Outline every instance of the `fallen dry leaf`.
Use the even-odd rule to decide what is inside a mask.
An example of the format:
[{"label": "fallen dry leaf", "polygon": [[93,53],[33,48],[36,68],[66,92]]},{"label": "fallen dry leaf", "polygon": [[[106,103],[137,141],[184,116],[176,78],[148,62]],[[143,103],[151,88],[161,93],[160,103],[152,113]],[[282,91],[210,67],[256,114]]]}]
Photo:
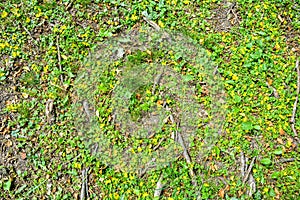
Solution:
[{"label": "fallen dry leaf", "polygon": [[283,140],[281,138],[277,138],[277,142],[280,144],[283,144]]},{"label": "fallen dry leaf", "polygon": [[279,135],[284,135],[285,133],[285,131],[284,130],[280,128],[279,133],[281,134]]},{"label": "fallen dry leaf", "polygon": [[267,78],[267,81],[270,87],[272,85],[273,81],[272,79]]},{"label": "fallen dry leaf", "polygon": [[158,100],[157,103],[158,106],[161,106],[164,102],[162,100]]},{"label": "fallen dry leaf", "polygon": [[27,157],[25,152],[20,152],[21,159],[25,160],[26,158]]},{"label": "fallen dry leaf", "polygon": [[225,195],[225,192],[223,188],[221,190],[220,188],[218,195],[223,199]]},{"label": "fallen dry leaf", "polygon": [[11,147],[13,143],[11,142],[13,141],[9,140],[6,142],[6,146],[9,147]]}]

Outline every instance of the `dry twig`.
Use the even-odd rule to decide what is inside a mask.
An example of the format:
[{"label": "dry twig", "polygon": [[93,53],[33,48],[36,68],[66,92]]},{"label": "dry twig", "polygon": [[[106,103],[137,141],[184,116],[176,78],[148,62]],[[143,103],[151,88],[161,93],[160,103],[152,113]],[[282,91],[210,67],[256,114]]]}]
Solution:
[{"label": "dry twig", "polygon": [[87,180],[88,182],[87,177],[87,172],[89,168],[82,170],[82,184],[81,191],[80,200],[88,199],[89,198],[88,191],[88,185]]},{"label": "dry twig", "polygon": [[89,106],[87,100],[84,100],[82,104],[83,104],[83,107],[85,112],[89,122],[91,118],[91,116]]},{"label": "dry twig", "polygon": [[229,16],[230,12],[235,16],[234,20],[235,22],[238,21],[238,17],[234,10],[235,5],[236,7],[236,2],[235,2],[231,4],[229,9],[228,10],[226,15]]},{"label": "dry twig", "polygon": [[[58,56],[58,62],[59,68],[62,74],[61,58],[60,50],[59,43],[59,36],[57,36],[56,39],[57,52]],[[63,83],[64,79],[63,81],[63,76],[61,73],[60,77],[62,85]]]},{"label": "dry twig", "polygon": [[25,26],[22,26],[23,28],[27,33],[31,39],[34,43],[36,46],[37,42],[34,38],[33,38],[31,34]]},{"label": "dry twig", "polygon": [[241,152],[241,158],[240,156],[241,164],[241,172],[243,180],[243,185],[248,179],[248,184],[250,188],[247,192],[248,196],[250,197],[254,194],[256,190],[256,186],[255,179],[253,177],[252,173],[251,173],[256,157],[253,158],[248,168],[247,164],[248,158],[246,157],[245,156],[243,152]]},{"label": "dry twig", "polygon": [[247,192],[248,196],[251,197],[256,191],[256,185],[255,180],[252,174],[250,174],[249,178],[248,183],[250,187],[250,188]]},{"label": "dry twig", "polygon": [[[27,34],[28,34],[30,38],[33,43],[34,46],[37,47],[38,47],[38,43],[33,37],[29,30],[23,25],[21,24],[23,23],[18,24],[20,25],[20,27],[24,29]],[[35,50],[32,48],[31,49],[35,55],[37,54]],[[13,23],[15,26],[17,25],[13,22]]]},{"label": "dry twig", "polygon": [[266,86],[267,84],[268,88],[273,90],[273,93],[275,98],[279,98],[279,95],[276,89],[269,84],[267,80],[266,82]]},{"label": "dry twig", "polygon": [[297,107],[298,102],[299,98],[300,86],[300,74],[299,63],[299,59],[297,59],[296,63],[297,79],[297,85],[296,98],[294,103],[292,116],[290,120],[291,124],[291,127],[293,131],[297,141],[298,139],[299,141],[298,137],[297,130],[296,132],[295,125],[295,119]]},{"label": "dry twig", "polygon": [[218,68],[219,66],[218,65],[214,68],[213,75],[216,75],[218,72]]},{"label": "dry twig", "polygon": [[288,162],[292,162],[296,160],[295,158],[283,158],[281,159],[277,161],[276,160],[276,164]]},{"label": "dry twig", "polygon": [[241,152],[241,159],[240,157],[241,163],[241,174],[243,178],[245,175],[246,168],[246,164],[245,157],[243,152]]},{"label": "dry twig", "polygon": [[152,90],[152,95],[156,94],[155,93],[156,86],[159,85],[160,82],[164,72],[164,70],[162,70],[162,72],[158,75],[157,76],[154,81],[154,82]]},{"label": "dry twig", "polygon": [[161,30],[160,29],[159,25],[157,24],[153,21],[149,19],[145,16],[142,18],[152,27],[157,31]]},{"label": "dry twig", "polygon": [[[180,145],[182,146],[183,150],[183,155],[186,160],[186,161],[189,165],[191,163],[191,159],[187,149],[184,143],[181,133],[178,131],[179,127],[179,123],[177,123],[177,127],[176,136],[175,138]],[[192,179],[192,183],[195,187],[196,186],[198,185],[196,180],[196,176],[192,168],[190,170],[190,175]],[[176,123],[174,118],[172,114],[170,115],[170,119],[172,123]],[[167,105],[166,108],[167,110],[171,110],[170,109]]]},{"label": "dry twig", "polygon": [[247,170],[247,172],[244,177],[243,179],[243,183],[245,183],[247,181],[252,169],[252,168],[254,164],[254,160],[255,162],[256,157],[253,157],[253,158]]},{"label": "dry twig", "polygon": [[[160,26],[153,21],[147,18],[148,17],[144,15],[143,18],[147,23],[157,31],[160,31],[161,30]],[[172,41],[169,34],[167,32],[163,32],[163,33],[162,37],[170,42],[171,41]]]},{"label": "dry twig", "polygon": [[50,81],[50,85],[54,86],[64,91],[68,91],[66,89]]},{"label": "dry twig", "polygon": [[55,121],[55,119],[52,113],[53,113],[54,101],[52,99],[48,99],[46,103],[45,114],[47,119],[47,123],[50,124],[54,121]]},{"label": "dry twig", "polygon": [[159,148],[161,144],[165,139],[166,138],[162,138],[158,143],[153,149],[153,151],[155,151]]},{"label": "dry twig", "polygon": [[156,164],[150,164],[153,163],[157,160],[154,158],[152,158],[149,162],[145,164],[145,167],[140,170],[139,169],[139,174],[138,174],[141,179],[146,173],[148,171],[146,170],[156,167]]},{"label": "dry twig", "polygon": [[69,10],[73,4],[75,2],[73,0],[69,3],[68,4],[66,7],[66,10]]},{"label": "dry twig", "polygon": [[160,197],[162,191],[164,186],[164,184],[162,184],[163,176],[163,174],[161,174],[159,179],[156,185],[156,186],[154,194],[154,199],[156,197]]}]

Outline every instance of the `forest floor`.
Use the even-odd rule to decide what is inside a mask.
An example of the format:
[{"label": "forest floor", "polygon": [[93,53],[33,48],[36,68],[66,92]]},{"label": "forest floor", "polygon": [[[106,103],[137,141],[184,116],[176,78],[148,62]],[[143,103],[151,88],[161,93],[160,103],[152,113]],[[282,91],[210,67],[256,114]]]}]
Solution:
[{"label": "forest floor", "polygon": [[[249,1],[191,0],[143,0],[139,1],[89,0],[33,0],[4,0],[0,4],[0,199],[197,199],[299,199],[300,177],[299,137],[300,131],[300,104],[298,100],[300,85],[299,61],[300,57],[300,4],[295,0],[253,0]],[[91,148],[85,140],[74,116],[74,104],[78,88],[76,83],[80,70],[86,69],[86,59],[106,41],[144,26],[181,33],[205,50],[223,87],[226,98],[221,130],[209,148],[205,149],[202,129],[198,129],[186,154],[179,155],[166,166],[141,174],[109,165],[93,153],[98,146]],[[111,71],[103,76],[94,89],[98,92],[96,111],[100,126],[112,141],[119,141],[122,131],[114,121],[114,114],[109,107],[114,93],[111,89],[120,75],[121,67],[119,63],[111,63]],[[150,64],[156,60],[170,59],[162,65],[172,66],[196,89],[195,98],[204,102],[209,91],[205,91],[200,69],[195,71],[190,65],[183,63],[184,57],[174,57],[148,50],[136,52],[119,50],[118,57],[127,56],[133,62]],[[148,105],[167,106],[156,91],[148,93],[144,94],[136,93],[131,102],[130,107],[139,106],[135,111],[139,113]],[[165,136],[157,134],[157,138],[149,143],[149,148],[162,145],[166,140]],[[174,120],[170,116],[169,124],[173,131],[180,125],[174,126]],[[140,99],[147,100],[142,104]]]}]

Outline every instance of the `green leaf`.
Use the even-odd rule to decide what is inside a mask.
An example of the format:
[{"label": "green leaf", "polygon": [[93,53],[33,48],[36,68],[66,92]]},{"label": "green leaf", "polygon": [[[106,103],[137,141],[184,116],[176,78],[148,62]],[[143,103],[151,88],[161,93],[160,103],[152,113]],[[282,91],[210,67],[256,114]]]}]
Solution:
[{"label": "green leaf", "polygon": [[252,43],[248,43],[247,45],[246,43],[246,47],[250,49],[253,45]]},{"label": "green leaf", "polygon": [[237,95],[234,97],[235,104],[236,103],[242,102],[241,101],[241,97]]},{"label": "green leaf", "polygon": [[273,172],[271,177],[274,179],[276,179],[280,176],[280,172],[276,171],[277,172]]},{"label": "green leaf", "polygon": [[0,81],[2,81],[6,79],[6,77],[4,76],[0,76]]},{"label": "green leaf", "polygon": [[252,65],[252,63],[245,63],[243,66],[247,68],[250,68]]},{"label": "green leaf", "polygon": [[282,149],[276,149],[274,152],[275,155],[281,155],[283,153]]},{"label": "green leaf", "polygon": [[228,80],[226,81],[225,82],[225,83],[229,84],[233,84],[236,83],[232,80]]},{"label": "green leaf", "polygon": [[12,182],[10,178],[9,180],[5,182],[3,186],[4,190],[9,191],[10,191]]},{"label": "green leaf", "polygon": [[243,122],[242,125],[242,130],[252,130],[253,128],[252,123],[249,121],[245,122]]},{"label": "green leaf", "polygon": [[265,165],[271,165],[272,162],[271,159],[267,158],[263,158],[261,161],[262,164]]},{"label": "green leaf", "polygon": [[193,75],[187,74],[189,75],[185,75],[182,77],[184,82],[188,82],[194,79]]},{"label": "green leaf", "polygon": [[253,59],[257,59],[261,58],[262,54],[262,50],[260,50],[256,51],[254,54],[250,54],[250,55]]},{"label": "green leaf", "polygon": [[27,186],[25,183],[24,185],[23,185],[17,189],[16,194],[18,194],[22,192]]},{"label": "green leaf", "polygon": [[266,34],[265,32],[261,31],[260,31],[257,33],[263,36],[267,35]]},{"label": "green leaf", "polygon": [[270,196],[275,197],[276,195],[276,194],[273,188],[271,188],[269,192],[269,194]]}]

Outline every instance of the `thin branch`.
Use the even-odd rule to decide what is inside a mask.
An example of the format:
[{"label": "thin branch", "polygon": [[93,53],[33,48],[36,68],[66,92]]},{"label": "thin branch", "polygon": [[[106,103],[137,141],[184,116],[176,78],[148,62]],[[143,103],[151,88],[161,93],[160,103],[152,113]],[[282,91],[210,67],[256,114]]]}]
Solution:
[{"label": "thin branch", "polygon": [[243,181],[243,185],[248,179],[248,184],[250,188],[250,189],[247,190],[247,195],[251,197],[256,190],[256,186],[255,179],[254,179],[252,174],[251,171],[253,167],[256,157],[253,158],[248,168],[247,164],[248,158],[246,157],[245,156],[243,152],[241,152],[240,161],[241,159],[241,172]]},{"label": "thin branch", "polygon": [[257,156],[253,157],[252,162],[251,160],[250,166],[249,166],[246,174],[245,175],[244,180],[243,178],[243,182],[244,184],[247,180],[251,172],[252,168],[254,164],[254,162],[256,158],[256,157]]},{"label": "thin branch", "polygon": [[298,140],[298,136],[297,132],[295,128],[295,119],[297,107],[298,102],[299,98],[300,86],[300,73],[299,64],[299,60],[298,58],[296,62],[297,78],[297,85],[296,98],[294,103],[292,116],[290,120],[292,129],[297,140]]},{"label": "thin branch", "polygon": [[222,176],[218,177],[218,178],[224,185],[228,185],[228,182],[223,178],[225,177],[220,177]]},{"label": "thin branch", "polygon": [[149,19],[145,16],[142,18],[151,26],[157,31],[159,31],[161,29],[158,24],[157,24],[153,21]]},{"label": "thin branch", "polygon": [[86,192],[85,186],[85,182],[84,184],[85,180],[85,170],[86,169],[82,170],[82,185],[81,189],[80,200],[84,200],[85,198],[85,193],[86,195],[85,190]]},{"label": "thin branch", "polygon": [[74,160],[81,156],[80,152],[76,157],[74,157],[68,161],[62,164],[63,168],[64,167],[68,164],[72,162]]},{"label": "thin branch", "polygon": [[31,39],[34,43],[35,46],[37,47],[38,42],[34,39],[29,31],[25,26],[21,25],[22,27],[27,33]]},{"label": "thin branch", "polygon": [[276,89],[273,87],[266,81],[266,86],[267,84],[268,88],[273,90],[273,93],[275,98],[279,98],[280,97]]},{"label": "thin branch", "polygon": [[[185,158],[188,164],[192,163],[191,162],[191,159],[188,153],[187,148],[186,148],[182,137],[180,133],[179,131],[178,133],[179,123],[177,123],[177,126],[176,135],[174,139],[177,140],[182,147],[183,149],[183,155]],[[176,123],[172,114],[170,115],[170,119],[172,123]],[[167,105],[166,107],[168,109],[169,109]]]},{"label": "thin branch", "polygon": [[49,99],[48,99],[46,103],[45,114],[47,119],[47,123],[50,124],[54,121],[55,121],[55,116],[51,113],[53,113],[54,101],[55,100]]},{"label": "thin branch", "polygon": [[94,150],[92,154],[93,155],[95,155],[98,149],[99,145],[99,143],[96,143]]},{"label": "thin branch", "polygon": [[[61,57],[59,43],[59,36],[57,36],[56,39],[57,52],[58,56],[58,62],[59,68],[62,74],[63,70],[62,72],[61,60]],[[64,79],[63,81],[63,76],[61,73],[60,77],[62,85],[63,83]]]},{"label": "thin branch", "polygon": [[295,158],[284,158],[282,159],[281,159],[277,161],[276,160],[276,164],[288,162],[292,162],[296,160]]},{"label": "thin branch", "polygon": [[50,85],[54,86],[64,91],[68,91],[66,89],[50,81]]},{"label": "thin branch", "polygon": [[[33,37],[29,30],[23,25],[21,24],[23,23],[18,24],[21,25],[19,26],[25,30],[25,31],[29,36],[32,41],[34,46],[38,48],[38,43]],[[35,55],[37,54],[35,50],[34,52],[33,48],[32,50]],[[15,26],[17,25],[13,22],[13,23]]]},{"label": "thin branch", "polygon": [[229,9],[228,10],[226,15],[227,17],[227,19],[230,13],[230,12],[234,15],[235,19],[234,17],[234,22],[237,22],[235,21],[239,22],[238,16],[237,15],[234,10],[235,5],[236,7],[236,2],[235,2],[231,4]]},{"label": "thin branch", "polygon": [[89,122],[91,118],[91,112],[90,114],[89,106],[87,100],[84,100],[82,104],[83,104],[83,107],[85,112],[88,119]]},{"label": "thin branch", "polygon": [[40,187],[42,185],[47,181],[50,179],[46,179],[43,181],[38,185],[29,190],[25,195],[25,197],[28,197],[29,195],[30,194]]},{"label": "thin branch", "polygon": [[155,151],[159,148],[161,144],[165,139],[166,138],[162,138],[158,143],[153,149],[153,151]]},{"label": "thin branch", "polygon": [[[245,171],[243,172],[246,172],[248,168],[248,164],[247,164],[249,159],[247,159],[249,158],[245,156]],[[246,174],[245,173],[245,175],[246,175]]]},{"label": "thin branch", "polygon": [[74,2],[74,0],[73,0],[66,6],[66,10],[69,10],[73,4]]},{"label": "thin branch", "polygon": [[88,191],[87,175],[88,167],[87,169],[83,169],[82,172],[82,184],[81,191],[80,200],[88,199],[89,198]]},{"label": "thin branch", "polygon": [[160,197],[162,191],[164,186],[164,184],[162,184],[163,176],[163,172],[160,176],[160,177],[156,185],[156,187],[154,193],[154,199],[156,197]]},{"label": "thin branch", "polygon": [[[176,137],[175,137],[177,141],[182,146],[183,150],[183,155],[186,160],[186,161],[189,165],[191,162],[191,158],[186,147],[184,143],[184,141],[182,137],[180,132],[178,131],[179,127],[179,123],[177,123]],[[190,175],[192,179],[192,183],[195,187],[196,186],[198,185],[196,179],[195,180],[196,176],[194,172],[192,167],[190,170]],[[170,115],[170,119],[172,123],[176,123],[172,114]],[[166,108],[167,110],[171,110],[170,109],[167,105]]]},{"label": "thin branch", "polygon": [[[148,19],[146,15],[144,15],[143,18],[147,23],[157,31],[160,31],[161,30],[160,26],[153,21],[149,19]],[[163,32],[162,38],[168,40],[170,42],[173,40],[171,39],[169,34],[167,32]]]},{"label": "thin branch", "polygon": [[188,164],[192,163],[191,162],[191,159],[186,147],[185,146],[184,141],[181,135],[182,134],[178,131],[179,125],[179,123],[177,123],[177,128],[176,132],[177,140],[182,147],[183,149],[183,154]]},{"label": "thin branch", "polygon": [[218,65],[214,68],[213,75],[216,75],[218,72],[218,68],[219,66]]},{"label": "thin branch", "polygon": [[245,162],[246,164],[245,159],[245,157],[243,152],[241,152],[241,158],[240,156],[241,164],[241,170],[242,178],[244,178],[245,174],[245,169],[246,171]]},{"label": "thin branch", "polygon": [[87,174],[89,169],[88,167],[85,171],[85,178],[86,176],[85,182],[86,196],[88,200],[89,198],[89,194],[88,189],[89,191],[88,182],[88,174]]},{"label": "thin branch", "polygon": [[152,168],[156,167],[156,164],[152,164],[151,166],[151,163],[153,163],[157,160],[154,158],[153,158],[147,163],[146,163],[144,168],[140,170],[139,171],[139,177],[141,178],[146,174],[147,170]]},{"label": "thin branch", "polygon": [[247,191],[248,196],[251,197],[256,191],[256,185],[255,180],[252,174],[250,174],[248,182],[249,184],[250,189]]},{"label": "thin branch", "polygon": [[156,94],[155,93],[156,86],[159,85],[164,72],[164,70],[161,71],[163,72],[158,75],[157,76],[154,81],[153,87],[152,90],[152,95]]}]

